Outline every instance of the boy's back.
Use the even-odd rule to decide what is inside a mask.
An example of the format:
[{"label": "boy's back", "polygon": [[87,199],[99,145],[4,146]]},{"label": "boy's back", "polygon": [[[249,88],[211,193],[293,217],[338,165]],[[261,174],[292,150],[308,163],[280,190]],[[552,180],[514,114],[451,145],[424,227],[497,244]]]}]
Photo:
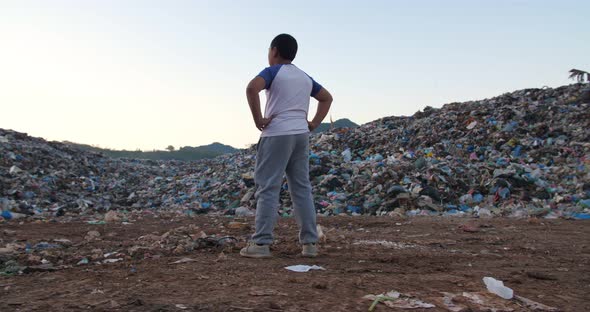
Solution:
[{"label": "boy's back", "polygon": [[309,131],[307,119],[310,101],[310,96],[314,96],[319,92],[322,87],[304,72],[296,66],[292,64],[278,64],[266,68],[258,75],[264,79],[267,98],[265,110],[265,117],[273,120],[262,132],[261,137],[307,133]]}]

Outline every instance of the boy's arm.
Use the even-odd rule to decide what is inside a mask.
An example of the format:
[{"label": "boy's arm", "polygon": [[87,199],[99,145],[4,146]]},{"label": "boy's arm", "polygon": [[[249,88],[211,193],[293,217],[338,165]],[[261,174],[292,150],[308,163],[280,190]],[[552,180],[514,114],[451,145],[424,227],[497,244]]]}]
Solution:
[{"label": "boy's arm", "polygon": [[309,121],[308,124],[309,130],[312,131],[316,129],[321,123],[328,113],[330,107],[333,100],[332,96],[329,91],[322,87],[318,93],[314,97],[318,102],[318,106],[317,111],[312,121]]},{"label": "boy's arm", "polygon": [[246,89],[246,93],[248,102],[255,124],[258,129],[262,131],[270,122],[272,118],[263,118],[261,111],[260,104],[260,100],[259,93],[264,89],[266,84],[265,80],[262,77],[258,76],[251,80]]}]

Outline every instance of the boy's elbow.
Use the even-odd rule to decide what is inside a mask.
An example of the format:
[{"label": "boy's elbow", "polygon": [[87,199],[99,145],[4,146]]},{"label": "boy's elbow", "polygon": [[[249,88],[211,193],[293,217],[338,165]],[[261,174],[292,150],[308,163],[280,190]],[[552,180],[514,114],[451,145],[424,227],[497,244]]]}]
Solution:
[{"label": "boy's elbow", "polygon": [[257,96],[262,90],[259,89],[255,87],[248,86],[246,89],[246,95],[249,96]]},{"label": "boy's elbow", "polygon": [[333,102],[333,98],[331,94],[328,94],[328,97],[327,102],[331,104]]},{"label": "boy's elbow", "polygon": [[333,98],[331,94],[328,90],[322,88],[316,98],[318,101],[330,104],[333,102]]}]

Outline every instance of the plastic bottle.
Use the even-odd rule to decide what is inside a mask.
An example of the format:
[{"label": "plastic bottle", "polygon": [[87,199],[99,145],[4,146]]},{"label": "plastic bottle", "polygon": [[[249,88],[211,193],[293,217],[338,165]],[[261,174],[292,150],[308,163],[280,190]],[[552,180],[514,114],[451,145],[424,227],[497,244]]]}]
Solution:
[{"label": "plastic bottle", "polygon": [[489,292],[493,293],[505,299],[509,300],[513,298],[513,291],[512,289],[505,286],[504,286],[503,282],[495,279],[491,277],[484,277],[483,280]]},{"label": "plastic bottle", "polygon": [[342,152],[342,155],[345,161],[346,162],[350,162],[352,160],[352,156],[351,151],[348,147],[346,150]]}]

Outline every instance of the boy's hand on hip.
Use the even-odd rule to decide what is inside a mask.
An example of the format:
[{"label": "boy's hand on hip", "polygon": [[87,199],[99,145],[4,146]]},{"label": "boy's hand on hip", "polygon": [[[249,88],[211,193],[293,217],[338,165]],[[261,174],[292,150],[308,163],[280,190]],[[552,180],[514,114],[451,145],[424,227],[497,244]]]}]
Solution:
[{"label": "boy's hand on hip", "polygon": [[310,132],[314,131],[319,125],[315,123],[312,121],[308,121],[308,127]]},{"label": "boy's hand on hip", "polygon": [[272,118],[262,118],[260,119],[255,121],[256,127],[261,131],[269,125],[272,120]]}]

